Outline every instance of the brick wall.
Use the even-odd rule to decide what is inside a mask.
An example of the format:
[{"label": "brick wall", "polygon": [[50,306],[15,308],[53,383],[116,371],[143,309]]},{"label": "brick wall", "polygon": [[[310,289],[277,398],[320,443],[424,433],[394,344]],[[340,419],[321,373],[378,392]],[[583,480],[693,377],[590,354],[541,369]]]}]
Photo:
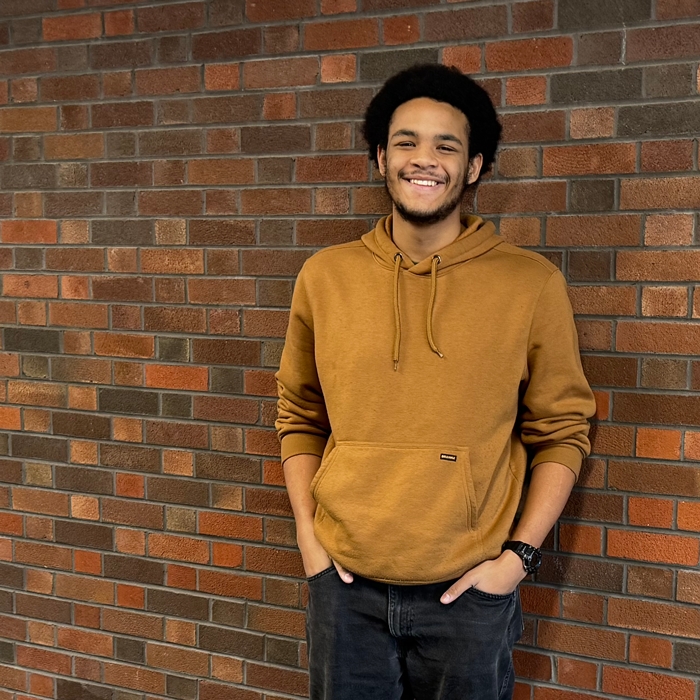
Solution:
[{"label": "brick wall", "polygon": [[119,0],[3,0],[0,6],[0,263],[2,267],[0,399],[0,698],[256,700],[305,695],[304,584],[273,428],[275,379],[294,276],[315,248],[359,237],[388,208],[381,185],[371,171],[358,130],[366,102],[389,73],[417,61],[443,61],[480,76],[500,107],[506,137],[494,174],[478,191],[477,210],[499,222],[504,238],[543,252],[562,267],[570,282],[586,370],[600,403],[592,456],[554,535],[538,582],[521,587],[528,625],[517,655],[517,700],[582,700],[623,697],[657,700],[697,700],[700,668],[700,360],[700,252],[696,210],[700,205],[698,166],[700,7],[698,0],[499,0],[447,3],[434,0],[201,0],[173,3]]}]

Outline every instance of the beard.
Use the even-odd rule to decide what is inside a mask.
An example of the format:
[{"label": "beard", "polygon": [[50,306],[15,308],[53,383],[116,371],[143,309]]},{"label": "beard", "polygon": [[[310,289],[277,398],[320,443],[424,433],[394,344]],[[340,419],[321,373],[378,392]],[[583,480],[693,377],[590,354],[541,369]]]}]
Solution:
[{"label": "beard", "polygon": [[[428,226],[444,220],[460,205],[465,192],[469,186],[468,177],[468,172],[464,172],[461,187],[455,189],[450,197],[441,204],[429,210],[420,210],[412,209],[400,201],[400,195],[393,179],[385,178],[385,188],[398,214],[406,221],[419,226]],[[402,178],[399,173],[397,179]]]}]

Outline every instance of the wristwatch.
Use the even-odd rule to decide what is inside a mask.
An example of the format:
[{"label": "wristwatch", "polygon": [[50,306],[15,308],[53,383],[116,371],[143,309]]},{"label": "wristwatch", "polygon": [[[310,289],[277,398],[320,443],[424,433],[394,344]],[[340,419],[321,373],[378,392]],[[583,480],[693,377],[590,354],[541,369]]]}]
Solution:
[{"label": "wristwatch", "polygon": [[535,574],[541,565],[542,557],[541,550],[529,544],[519,541],[506,541],[502,547],[502,551],[509,550],[513,551],[521,558],[525,571],[529,574]]}]

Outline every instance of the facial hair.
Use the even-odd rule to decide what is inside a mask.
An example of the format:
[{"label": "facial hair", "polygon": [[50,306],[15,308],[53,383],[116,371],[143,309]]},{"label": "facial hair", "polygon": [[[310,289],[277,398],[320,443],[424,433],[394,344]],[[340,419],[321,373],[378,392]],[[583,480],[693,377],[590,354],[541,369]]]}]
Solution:
[{"label": "facial hair", "polygon": [[[399,200],[399,193],[394,186],[394,180],[389,178],[385,178],[385,188],[398,214],[406,221],[418,226],[428,226],[439,222],[447,218],[461,203],[464,193],[469,186],[468,177],[468,170],[464,175],[461,188],[455,189],[451,197],[433,210],[423,211],[411,210]],[[401,178],[401,174],[398,174],[396,179]]]}]

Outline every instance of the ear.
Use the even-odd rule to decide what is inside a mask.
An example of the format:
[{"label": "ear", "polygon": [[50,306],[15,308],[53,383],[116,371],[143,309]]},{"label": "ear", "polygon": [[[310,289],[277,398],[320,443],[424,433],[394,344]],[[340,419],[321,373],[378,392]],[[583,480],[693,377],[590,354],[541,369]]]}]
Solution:
[{"label": "ear", "polygon": [[483,164],[483,157],[481,153],[479,153],[471,159],[469,163],[468,176],[468,184],[473,184],[478,178],[482,168]]},{"label": "ear", "polygon": [[377,159],[379,170],[382,176],[385,177],[387,168],[386,163],[386,150],[381,145],[377,145]]}]

